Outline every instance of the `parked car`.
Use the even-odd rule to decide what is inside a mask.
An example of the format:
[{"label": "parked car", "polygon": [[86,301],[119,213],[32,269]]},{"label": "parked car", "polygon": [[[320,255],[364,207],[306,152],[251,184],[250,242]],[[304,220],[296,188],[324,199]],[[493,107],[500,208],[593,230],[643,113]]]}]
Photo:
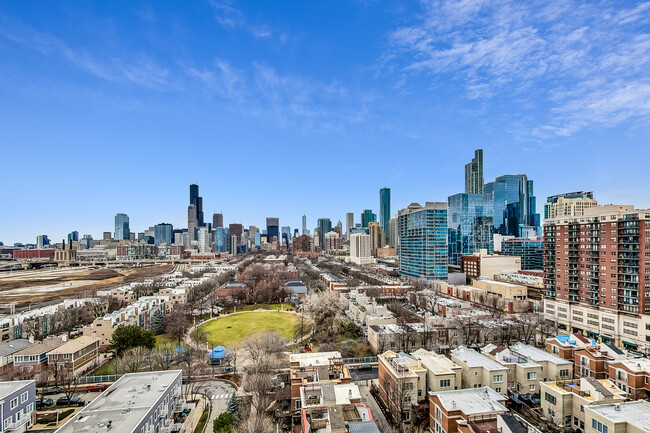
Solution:
[{"label": "parked car", "polygon": [[104,384],[96,384],[89,386],[87,389],[88,392],[98,392],[106,390],[109,386],[110,385]]},{"label": "parked car", "polygon": [[36,398],[35,403],[36,409],[40,409],[51,406],[55,403],[54,402],[51,398],[47,398],[46,397],[42,398]]},{"label": "parked car", "polygon": [[58,394],[62,392],[62,390],[61,388],[57,386],[53,386],[44,390],[43,394],[46,395],[51,395]]},{"label": "parked car", "polygon": [[372,366],[369,364],[362,364],[358,366],[358,370],[361,371],[367,371],[372,370]]},{"label": "parked car", "polygon": [[64,396],[57,399],[56,404],[58,406],[84,406],[85,402],[81,397],[77,396],[73,396],[68,400],[68,396]]}]

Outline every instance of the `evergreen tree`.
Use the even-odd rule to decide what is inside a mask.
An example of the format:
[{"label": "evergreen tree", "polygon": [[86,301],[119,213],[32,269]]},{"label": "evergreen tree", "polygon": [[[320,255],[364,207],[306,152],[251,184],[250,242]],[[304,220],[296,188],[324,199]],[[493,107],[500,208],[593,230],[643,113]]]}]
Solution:
[{"label": "evergreen tree", "polygon": [[219,415],[219,417],[214,420],[213,427],[213,433],[226,433],[230,432],[233,426],[233,417],[228,412],[224,412]]},{"label": "evergreen tree", "polygon": [[153,332],[147,330],[143,330],[139,327],[134,325],[127,326],[118,328],[114,331],[111,339],[110,350],[116,350],[118,354],[119,354],[133,347],[143,347],[152,349],[156,346],[156,341]]},{"label": "evergreen tree", "polygon": [[161,310],[156,310],[153,315],[151,325],[151,329],[155,335],[159,335],[165,332],[166,324],[164,315]]},{"label": "evergreen tree", "polygon": [[226,412],[227,413],[233,417],[233,419],[237,419],[239,414],[239,406],[234,389],[230,399],[229,400],[227,405]]}]

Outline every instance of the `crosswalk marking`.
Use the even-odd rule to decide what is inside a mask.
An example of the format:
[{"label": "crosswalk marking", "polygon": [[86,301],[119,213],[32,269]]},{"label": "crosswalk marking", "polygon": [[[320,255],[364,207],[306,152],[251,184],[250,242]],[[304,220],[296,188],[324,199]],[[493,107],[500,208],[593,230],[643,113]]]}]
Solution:
[{"label": "crosswalk marking", "polygon": [[220,394],[218,395],[214,395],[213,394],[212,399],[225,399],[230,397],[230,394]]}]

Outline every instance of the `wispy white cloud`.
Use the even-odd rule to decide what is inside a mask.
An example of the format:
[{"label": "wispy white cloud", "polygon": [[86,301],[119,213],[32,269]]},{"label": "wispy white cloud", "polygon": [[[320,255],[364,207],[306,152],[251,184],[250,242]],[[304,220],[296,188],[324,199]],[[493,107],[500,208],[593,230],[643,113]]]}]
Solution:
[{"label": "wispy white cloud", "polygon": [[382,58],[383,65],[402,74],[444,75],[447,83],[456,83],[462,86],[467,97],[471,99],[511,98],[527,110],[528,102],[544,102],[547,111],[541,113],[542,123],[529,126],[533,134],[569,135],[591,126],[614,126],[632,119],[647,120],[650,116],[647,94],[650,78],[650,2],[623,7],[616,1],[584,2],[572,0],[562,2],[502,0],[433,0],[423,3],[424,11],[415,24],[398,28],[389,35],[390,49]]},{"label": "wispy white cloud", "polygon": [[[254,24],[250,22],[240,9],[237,8],[233,0],[208,0],[212,6],[214,11],[214,16],[218,23],[225,27],[232,29],[243,29],[252,35],[257,38],[270,38],[274,35],[271,29],[265,24]],[[286,35],[280,35],[278,39],[282,42],[286,37]]]},{"label": "wispy white cloud", "polygon": [[48,55],[62,57],[75,66],[105,80],[127,82],[146,87],[162,90],[174,89],[176,85],[169,81],[169,71],[152,60],[146,57],[140,56],[133,58],[107,56],[103,53],[94,53],[84,48],[71,46],[55,36],[47,33],[40,32],[17,21],[0,14],[0,35],[14,42]]}]

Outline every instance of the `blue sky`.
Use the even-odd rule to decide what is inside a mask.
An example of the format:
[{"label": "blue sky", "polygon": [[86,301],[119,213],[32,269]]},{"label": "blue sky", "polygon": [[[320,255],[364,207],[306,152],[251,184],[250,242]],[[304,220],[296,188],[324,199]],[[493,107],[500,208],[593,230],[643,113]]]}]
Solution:
[{"label": "blue sky", "polygon": [[101,2],[59,1],[3,2],[0,6],[0,159],[2,170],[2,210],[0,214],[0,242],[35,242],[36,234],[47,234],[57,242],[72,229],[98,237],[102,231],[112,231],[115,212],[127,212],[134,232],[163,221],[185,227],[189,183],[199,182],[206,215],[222,209],[226,223],[263,226],[265,216],[279,216],[281,224],[297,228],[304,211],[311,230],[320,216],[343,221],[346,211],[378,210],[378,189],[392,187],[392,213],[412,202],[441,201],[463,189],[464,164],[472,158],[475,147],[485,148],[485,181],[507,173],[525,173],[534,180],[540,208],[547,195],[577,190],[593,190],[599,202],[650,207],[647,176],[650,147],[650,2],[477,0],[405,2],[342,1],[306,2],[198,1],[186,2]]}]

